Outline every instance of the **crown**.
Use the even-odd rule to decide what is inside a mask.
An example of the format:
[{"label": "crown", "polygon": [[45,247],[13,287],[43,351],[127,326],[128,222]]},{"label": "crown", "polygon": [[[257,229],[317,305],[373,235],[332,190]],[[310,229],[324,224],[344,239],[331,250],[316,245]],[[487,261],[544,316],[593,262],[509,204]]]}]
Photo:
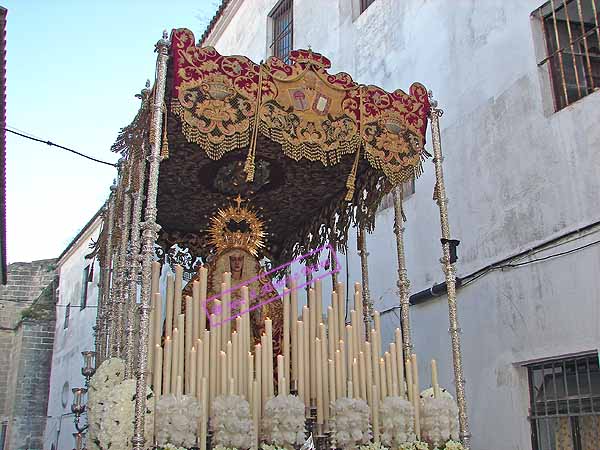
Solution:
[{"label": "crown", "polygon": [[210,220],[210,226],[208,230],[209,238],[208,243],[214,246],[217,252],[236,247],[244,249],[254,256],[258,258],[258,251],[265,247],[264,239],[265,235],[264,226],[263,222],[253,210],[242,206],[242,199],[239,194],[234,201],[236,206],[230,205],[224,208],[219,209],[215,215]]}]

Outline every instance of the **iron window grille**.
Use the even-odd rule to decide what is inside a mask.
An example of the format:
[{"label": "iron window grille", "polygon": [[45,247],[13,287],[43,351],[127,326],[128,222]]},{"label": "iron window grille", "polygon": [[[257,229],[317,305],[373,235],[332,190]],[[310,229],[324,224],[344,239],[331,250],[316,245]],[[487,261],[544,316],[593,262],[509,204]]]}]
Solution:
[{"label": "iron window grille", "polygon": [[549,73],[553,92],[555,111],[559,110],[600,88],[600,0],[550,0],[532,14],[541,20],[546,49],[546,56],[538,62],[538,66],[547,66]]},{"label": "iron window grille", "polygon": [[69,325],[70,312],[71,308],[71,304],[69,303],[65,308],[65,315],[63,327],[65,329],[67,329]]},{"label": "iron window grille", "polygon": [[283,0],[278,3],[269,16],[272,21],[272,32],[273,38],[270,46],[271,54],[287,63],[290,63],[289,54],[293,47],[293,0]]},{"label": "iron window grille", "polygon": [[361,14],[376,0],[360,0],[360,12]]},{"label": "iron window grille", "polygon": [[90,274],[91,266],[87,265],[83,270],[82,277],[82,293],[80,303],[80,310],[82,310],[86,308],[87,304],[87,299],[88,287],[90,280]]},{"label": "iron window grille", "polygon": [[527,366],[529,383],[530,399],[529,418],[531,425],[532,450],[591,450],[600,448],[600,374],[598,353],[589,354],[533,363]]}]

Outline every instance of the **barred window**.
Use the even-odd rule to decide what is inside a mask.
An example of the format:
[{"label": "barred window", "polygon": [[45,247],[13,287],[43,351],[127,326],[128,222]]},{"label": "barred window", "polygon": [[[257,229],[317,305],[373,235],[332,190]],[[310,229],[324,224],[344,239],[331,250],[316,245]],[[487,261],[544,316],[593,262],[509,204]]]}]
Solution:
[{"label": "barred window", "polygon": [[272,43],[270,44],[271,54],[281,59],[289,64],[289,54],[292,49],[293,41],[293,4],[292,0],[283,0],[278,3],[269,16],[272,21]]},{"label": "barred window", "polygon": [[533,450],[590,450],[600,448],[600,372],[597,352],[586,355],[533,363],[527,366],[529,379],[530,401],[530,415],[532,443]]},{"label": "barred window", "polygon": [[550,0],[532,14],[541,20],[546,47],[546,57],[538,62],[538,66],[543,66],[548,68],[552,85],[555,109],[557,111],[600,88],[600,29],[599,24],[600,0]]},{"label": "barred window", "polygon": [[361,14],[376,0],[360,0],[360,12]]}]

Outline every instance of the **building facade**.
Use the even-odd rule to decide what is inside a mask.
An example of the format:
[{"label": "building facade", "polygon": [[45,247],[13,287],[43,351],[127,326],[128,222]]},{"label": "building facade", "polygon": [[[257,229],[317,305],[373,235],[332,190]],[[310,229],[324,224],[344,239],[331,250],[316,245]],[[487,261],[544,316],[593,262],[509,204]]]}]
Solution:
[{"label": "building facade", "polygon": [[8,269],[8,283],[4,286],[0,286],[0,450],[41,449],[44,429],[46,422],[46,409],[48,401],[48,390],[54,334],[54,303],[57,284],[55,268],[56,259],[9,264]]},{"label": "building facade", "polygon": [[[57,272],[60,282],[60,286],[55,307],[56,317],[54,332],[54,348],[52,356],[52,368],[48,398],[47,419],[44,435],[44,450],[68,450],[74,447],[73,433],[75,433],[74,416],[70,410],[73,399],[72,388],[85,387],[85,380],[81,373],[83,362],[81,352],[94,350],[94,341],[93,328],[95,324],[98,293],[99,269],[97,258],[89,256],[92,251],[91,246],[97,239],[100,231],[102,220],[99,212],[81,231],[58,259]],[[83,417],[80,426],[86,425]]]},{"label": "building facade", "polygon": [[[224,54],[243,54],[258,62],[275,53],[285,59],[290,48],[311,48],[332,60],[332,71],[350,72],[356,81],[376,84],[387,90],[408,87],[417,80],[433,91],[443,110],[442,139],[452,238],[459,239],[457,271],[463,285],[458,292],[467,397],[473,449],[492,450],[600,449],[598,394],[600,396],[598,304],[600,287],[600,212],[598,198],[600,187],[600,128],[597,124],[600,111],[600,60],[597,0],[571,0],[564,2],[538,0],[474,1],[376,0],[226,0],[201,40]],[[441,265],[439,211],[432,199],[434,180],[433,165],[429,160],[412,193],[404,198],[406,252],[412,294],[444,281]],[[371,295],[378,310],[387,310],[382,324],[387,337],[399,325],[393,208],[381,208],[375,232],[367,236]],[[427,359],[436,357],[441,371],[441,383],[453,392],[452,366],[446,297],[419,296],[426,299],[410,308],[414,349],[421,357],[421,373],[428,378]],[[349,281],[360,280],[360,264],[354,248],[348,250]]]}]

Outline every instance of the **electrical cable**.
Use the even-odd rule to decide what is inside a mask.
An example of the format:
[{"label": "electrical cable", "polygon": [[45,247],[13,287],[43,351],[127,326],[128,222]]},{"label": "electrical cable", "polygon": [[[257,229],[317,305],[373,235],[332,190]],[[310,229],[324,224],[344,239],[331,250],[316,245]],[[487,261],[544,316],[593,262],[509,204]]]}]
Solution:
[{"label": "electrical cable", "polygon": [[[478,274],[471,279],[463,283],[462,288],[472,283],[483,276],[495,270],[501,270],[507,268],[517,268],[525,266],[531,264],[566,255],[576,252],[595,245],[600,244],[600,240],[596,240],[587,244],[572,249],[538,258],[518,263],[511,263],[494,266],[491,266],[482,272]],[[543,249],[539,249],[536,253],[545,250]],[[568,242],[575,240],[574,238]]]},{"label": "electrical cable", "polygon": [[74,150],[52,142],[48,140],[46,142],[42,139],[36,138],[28,135],[8,128],[4,128],[5,131],[12,133],[21,137],[45,144],[49,146],[54,146],[59,148],[70,152],[87,159],[92,161],[113,167],[117,167],[116,164],[100,160],[84,154]]}]

